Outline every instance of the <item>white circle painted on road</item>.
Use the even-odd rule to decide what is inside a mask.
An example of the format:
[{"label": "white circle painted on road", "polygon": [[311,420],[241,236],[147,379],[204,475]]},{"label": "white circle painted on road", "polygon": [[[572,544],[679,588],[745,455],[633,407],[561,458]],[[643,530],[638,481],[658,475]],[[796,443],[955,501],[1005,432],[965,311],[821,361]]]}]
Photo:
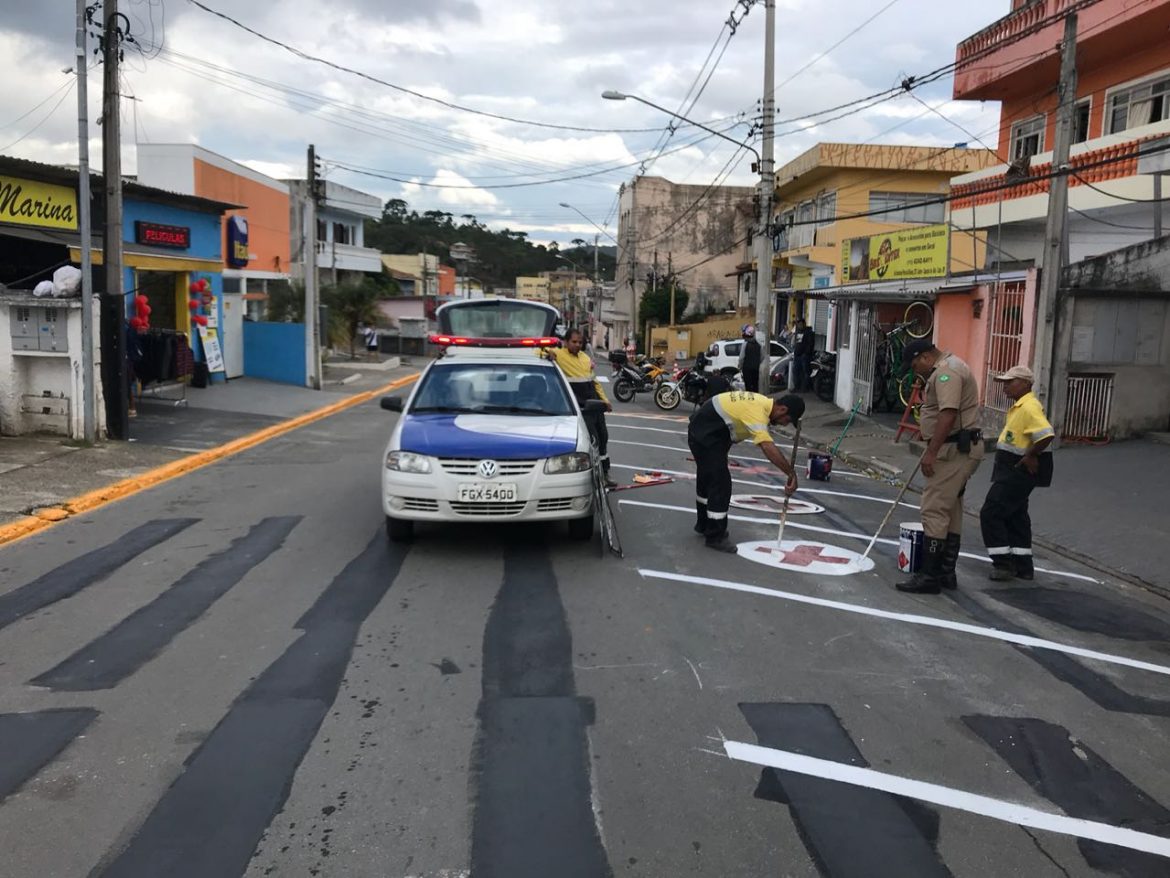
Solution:
[{"label": "white circle painted on road", "polygon": [[791,571],[822,576],[842,576],[870,570],[875,566],[873,560],[851,551],[820,542],[806,541],[785,541],[778,547],[776,540],[741,542],[737,547],[739,556],[756,563]]},{"label": "white circle painted on road", "polygon": [[[783,509],[783,497],[779,495],[749,494],[737,494],[732,496],[730,506],[762,512],[780,513]],[[821,513],[825,511],[824,507],[808,501],[792,498],[789,502],[788,515],[813,514]]]}]

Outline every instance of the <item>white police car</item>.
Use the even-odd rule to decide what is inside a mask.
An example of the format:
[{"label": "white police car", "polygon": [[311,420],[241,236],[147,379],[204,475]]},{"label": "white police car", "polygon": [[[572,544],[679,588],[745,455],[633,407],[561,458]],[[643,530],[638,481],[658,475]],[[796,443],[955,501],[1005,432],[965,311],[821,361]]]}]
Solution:
[{"label": "white police car", "polygon": [[437,313],[440,332],[430,340],[445,347],[444,354],[426,368],[408,398],[384,397],[382,408],[402,413],[387,445],[382,468],[383,506],[390,540],[410,540],[416,521],[476,521],[509,522],[565,519],[572,538],[587,539],[593,534],[594,451],[579,407],[562,373],[552,362],[537,356],[536,350],[560,343],[552,334],[559,315],[550,305],[506,299],[486,299],[444,304]]}]

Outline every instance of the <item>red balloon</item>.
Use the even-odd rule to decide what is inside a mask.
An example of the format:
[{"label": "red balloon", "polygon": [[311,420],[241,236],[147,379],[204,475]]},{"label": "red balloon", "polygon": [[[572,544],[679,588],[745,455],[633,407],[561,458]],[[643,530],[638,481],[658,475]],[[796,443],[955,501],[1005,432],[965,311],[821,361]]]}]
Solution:
[{"label": "red balloon", "polygon": [[198,283],[201,290],[206,293],[210,290],[210,285],[209,281],[205,278],[200,279]]},{"label": "red balloon", "polygon": [[188,304],[191,311],[197,311],[201,306],[202,302],[198,299],[192,298],[194,299],[190,299]]},{"label": "red balloon", "polygon": [[146,305],[142,307],[140,314],[144,317],[148,317],[152,313],[152,309],[150,305]]},{"label": "red balloon", "polygon": [[142,306],[148,304],[148,300],[146,296],[142,294],[135,295],[135,304],[138,306]]},{"label": "red balloon", "polygon": [[194,323],[201,327],[206,326],[208,322],[206,317],[201,315],[195,315],[192,319]]},{"label": "red balloon", "polygon": [[192,295],[196,295],[200,292],[200,288],[197,282],[193,282],[189,284],[189,291]]},{"label": "red balloon", "polygon": [[146,327],[146,322],[142,318],[135,316],[128,321],[131,328],[138,330]]}]

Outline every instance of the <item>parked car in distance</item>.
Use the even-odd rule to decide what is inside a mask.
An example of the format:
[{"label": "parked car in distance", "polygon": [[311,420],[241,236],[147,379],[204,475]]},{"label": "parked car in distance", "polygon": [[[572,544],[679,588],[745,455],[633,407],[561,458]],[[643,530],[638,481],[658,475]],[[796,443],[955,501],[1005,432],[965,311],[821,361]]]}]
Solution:
[{"label": "parked car in distance", "polygon": [[[744,343],[742,339],[716,341],[711,344],[706,353],[709,362],[708,366],[709,370],[723,373],[738,370],[738,361]],[[773,339],[770,343],[771,352],[770,365],[770,372],[775,372],[782,366],[787,371],[787,360],[791,358],[791,352],[787,345]]]}]

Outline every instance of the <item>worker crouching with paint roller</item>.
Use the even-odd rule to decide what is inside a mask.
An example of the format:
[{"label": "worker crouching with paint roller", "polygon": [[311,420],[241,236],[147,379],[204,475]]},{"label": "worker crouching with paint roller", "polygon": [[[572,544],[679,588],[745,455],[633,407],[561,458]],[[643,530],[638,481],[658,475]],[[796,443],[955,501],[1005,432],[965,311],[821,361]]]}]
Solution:
[{"label": "worker crouching with paint roller", "polygon": [[793,462],[787,460],[768,431],[769,425],[788,425],[798,422],[805,410],[804,400],[790,393],[775,400],[768,396],[744,391],[731,391],[716,395],[703,404],[690,421],[687,440],[697,468],[696,495],[697,520],[694,530],[705,537],[706,545],[716,550],[731,553],[738,551],[727,534],[727,521],[732,491],[732,480],[728,460],[730,448],[735,443],[748,440],[759,446],[764,456],[787,476],[786,495],[796,491],[798,484]]},{"label": "worker crouching with paint roller", "polygon": [[908,580],[897,584],[898,591],[936,595],[942,588],[957,588],[956,565],[959,556],[963,515],[962,498],[967,482],[984,456],[982,433],[978,427],[979,401],[977,384],[967,364],[954,355],[940,351],[929,340],[919,339],[909,343],[903,350],[903,365],[910,367],[924,384],[920,429],[927,446],[920,463],[926,482],[920,506],[924,540],[921,568]]}]

